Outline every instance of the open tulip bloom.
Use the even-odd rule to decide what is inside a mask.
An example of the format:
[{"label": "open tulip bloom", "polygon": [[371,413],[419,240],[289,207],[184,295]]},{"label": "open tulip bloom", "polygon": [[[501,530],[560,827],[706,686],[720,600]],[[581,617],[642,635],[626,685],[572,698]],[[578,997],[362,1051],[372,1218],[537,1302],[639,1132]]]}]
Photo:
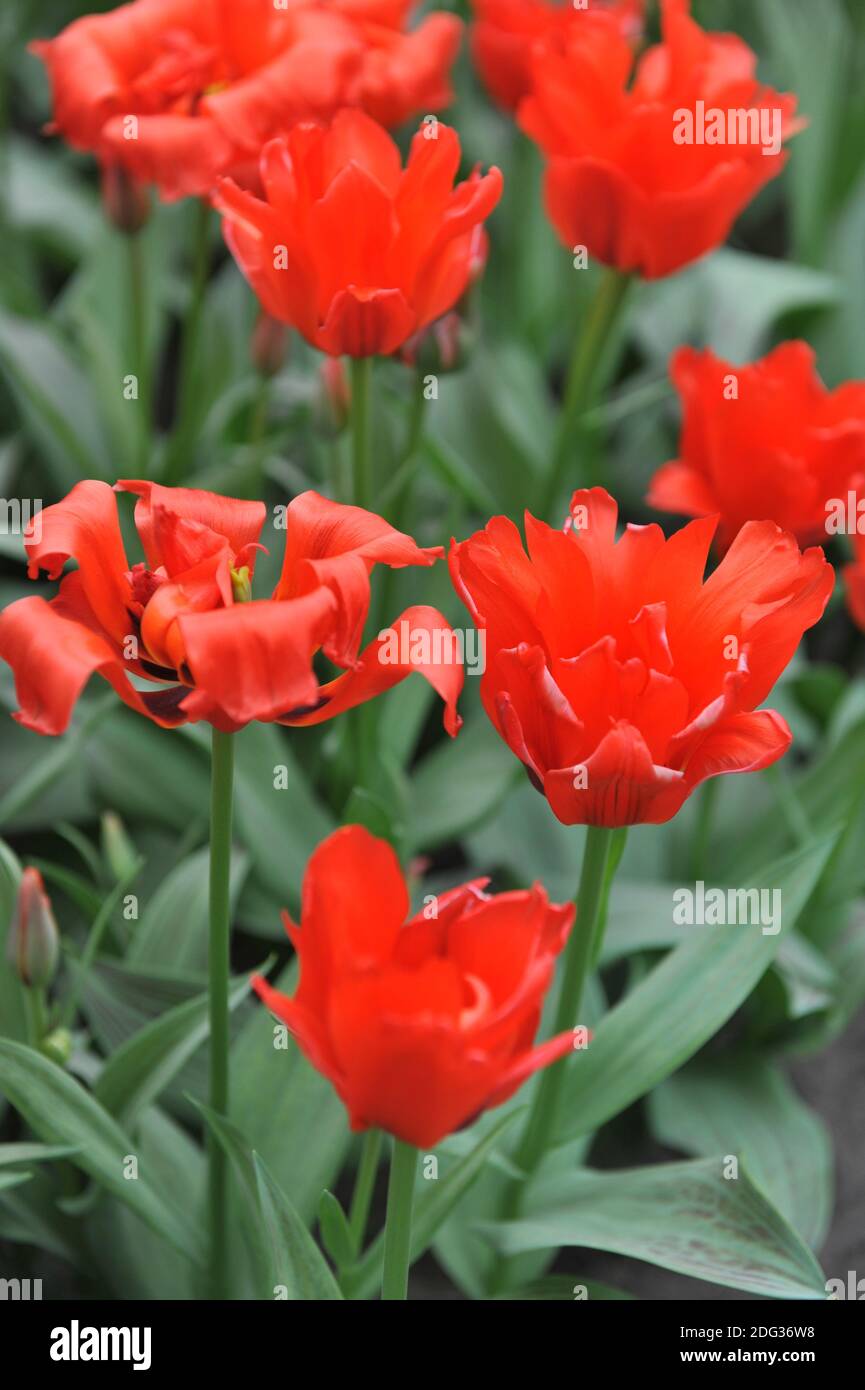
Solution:
[{"label": "open tulip bloom", "polygon": [[187,0],[136,0],[111,12],[78,19],[54,39],[32,45],[47,66],[54,99],[54,128],[76,148],[94,152],[107,167],[118,163],[135,179],[156,184],[165,199],[208,194],[219,174],[254,178],[260,149],[268,139],[304,119],[326,120],[342,107],[359,106],[385,125],[396,126],[415,114],[439,110],[450,101],[449,70],[459,45],[461,24],[452,14],[430,13],[415,30],[406,29],[411,0]]},{"label": "open tulip bloom", "polygon": [[458,302],[484,252],[483,224],[501,197],[502,177],[496,168],[483,175],[477,171],[454,188],[461,148],[456,132],[434,120],[416,133],[404,170],[398,148],[386,131],[360,111],[342,111],[328,128],[303,123],[265,146],[261,158],[262,199],[226,179],[220,183],[213,201],[223,216],[227,243],[266,311],[275,318],[295,327],[310,343],[329,354],[358,358],[391,354]]},{"label": "open tulip bloom", "polygon": [[[385,638],[359,650],[370,601],[369,576],[376,564],[429,566],[444,553],[440,547],[422,549],[378,517],[309,492],[295,498],[286,510],[286,545],[281,577],[270,599],[253,600],[251,588],[265,514],[264,503],[241,501],[199,491],[128,480],[117,483],[117,491],[137,494],[135,518],[145,558],[131,565],[124,551],[113,490],[101,481],[80,482],[64,501],[43,510],[26,544],[32,578],[44,569],[55,580],[71,557],[79,563],[51,602],[35,596],[11,604],[0,616],[0,655],[14,669],[21,706],[17,719],[43,735],[63,733],[84,683],[96,672],[109,682],[127,705],[166,728],[201,719],[228,734],[255,720],[305,726],[320,723],[385,691],[416,669],[432,682],[445,701],[445,721],[451,735],[457,732],[456,700],[462,683],[462,666],[378,660]],[[408,632],[450,633],[438,611],[422,606],[406,610],[395,623],[408,623]],[[319,650],[345,673],[320,685],[312,661]],[[408,639],[400,654],[442,652],[442,644]]]},{"label": "open tulip bloom", "polygon": [[630,526],[616,539],[617,504],[602,488],[574,493],[569,526],[558,531],[526,515],[527,552],[515,524],[503,516],[492,519],[486,529],[451,549],[451,573],[457,590],[486,636],[487,662],[481,694],[491,721],[561,822],[611,828],[668,821],[702,782],[717,775],[763,769],[784,755],[792,738],[785,720],[772,710],[758,710],[795,652],[804,632],[820,619],[832,591],[835,576],[820,547],[801,553],[794,539],[771,522],[748,522],[708,580],[703,578],[717,517],[692,522],[667,541],[659,526]]}]

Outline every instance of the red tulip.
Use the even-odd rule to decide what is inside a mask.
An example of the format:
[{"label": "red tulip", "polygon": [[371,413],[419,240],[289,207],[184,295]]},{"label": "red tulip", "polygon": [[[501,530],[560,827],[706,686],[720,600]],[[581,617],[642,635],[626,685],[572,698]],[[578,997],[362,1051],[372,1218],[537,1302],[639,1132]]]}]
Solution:
[{"label": "red tulip", "polygon": [[[394,622],[408,634],[402,645],[387,644],[387,634],[359,651],[370,600],[370,573],[376,564],[430,566],[443,553],[440,547],[422,549],[373,513],[331,502],[310,491],[295,498],[286,510],[286,546],[281,578],[270,600],[248,601],[266,507],[185,488],[166,488],[143,481],[120,481],[116,489],[138,495],[134,516],[146,560],[130,566],[125,553],[112,488],[100,481],[83,481],[62,501],[38,514],[40,540],[32,527],[26,543],[31,578],[44,569],[55,580],[70,557],[79,562],[50,603],[37,596],[17,600],[0,615],[0,656],[14,668],[21,711],[14,717],[39,733],[60,734],[67,727],[74,704],[91,674],[103,675],[126,704],[166,728],[202,719],[229,733],[254,720],[296,725],[316,724],[368,700],[417,669],[445,700],[445,726],[454,735],[460,725],[455,705],[464,678],[449,628],[440,613],[429,607],[411,607]],[[343,674],[320,686],[312,661],[319,649]],[[130,676],[152,683],[146,690],[131,683]]]},{"label": "red tulip", "polygon": [[801,554],[793,538],[769,522],[748,522],[706,582],[702,577],[717,518],[695,520],[667,541],[658,526],[630,526],[616,542],[617,503],[601,488],[574,493],[571,526],[560,532],[526,516],[527,556],[517,528],[504,517],[494,518],[484,531],[451,548],[451,573],[456,588],[486,638],[487,665],[480,687],[486,713],[561,821],[610,827],[669,821],[698,784],[717,774],[761,769],[782,757],[792,739],[785,721],[773,711],[756,711],[793,655],[804,631],[819,620],[833,587],[834,574],[819,547]]},{"label": "red tulip", "polygon": [[408,338],[451,308],[466,288],[476,263],[483,222],[499,200],[503,181],[497,168],[453,186],[461,154],[455,131],[431,121],[415,136],[405,170],[396,145],[383,129],[360,111],[341,111],[329,129],[304,124],[266,146],[260,162],[265,201],[223,179],[213,200],[225,219],[225,236],[237,261],[269,315],[295,326],[311,344],[330,354],[357,357],[395,352]]},{"label": "red tulip", "polygon": [[547,154],[546,199],[548,214],[567,247],[583,246],[603,264],[650,278],[668,275],[723,243],[736,217],[761,187],[781,171],[785,158],[780,143],[794,131],[795,98],[761,86],[754,77],[756,56],[737,35],[705,33],[688,15],[688,0],[662,0],[663,43],[646,51],[639,61],[631,84],[632,48],[615,25],[596,23],[584,31],[574,24],[532,51],[532,90],[519,109],[520,124]]},{"label": "red tulip", "polygon": [[137,179],[156,183],[165,199],[207,194],[219,174],[235,173],[256,161],[263,143],[301,119],[327,119],[342,106],[359,106],[386,125],[396,125],[417,113],[439,110],[450,102],[449,71],[460,41],[461,22],[447,13],[431,13],[413,32],[405,30],[411,5],[407,0],[235,0],[136,0],[113,11],[76,20],[55,39],[32,45],[48,69],[54,100],[54,126],[74,148],[95,152],[105,164],[121,163]]},{"label": "red tulip", "polygon": [[852,475],[865,471],[865,383],[850,383],[830,393],[815,371],[813,350],[802,341],[785,342],[759,362],[738,368],[709,352],[683,347],[672,358],[670,371],[684,408],[679,458],[662,466],[652,481],[647,501],[660,510],[695,516],[719,514],[717,544],[725,550],[746,521],[771,519],[804,545],[827,540],[828,503],[845,500]]},{"label": "red tulip", "polygon": [[531,1074],[574,1047],[571,1032],[532,1048],[544,997],[575,914],[572,905],[552,906],[542,888],[487,896],[483,879],[444,893],[410,921],[408,890],[393,850],[357,825],[335,831],[311,856],[304,879],[300,927],[284,919],[300,960],[300,983],[293,998],[287,998],[258,977],[252,982],[268,1009],[285,1022],[310,1062],[331,1081],[348,1110],[353,1130],[379,1127],[408,1143],[427,1149],[486,1110],[504,1102]]},{"label": "red tulip", "polygon": [[475,20],[471,30],[471,49],[475,64],[492,97],[506,110],[514,110],[531,89],[531,56],[536,43],[553,35],[573,31],[576,38],[595,22],[598,14],[608,14],[632,42],[641,32],[645,0],[594,0],[590,9],[576,9],[571,0],[556,4],[554,0],[473,0]]}]

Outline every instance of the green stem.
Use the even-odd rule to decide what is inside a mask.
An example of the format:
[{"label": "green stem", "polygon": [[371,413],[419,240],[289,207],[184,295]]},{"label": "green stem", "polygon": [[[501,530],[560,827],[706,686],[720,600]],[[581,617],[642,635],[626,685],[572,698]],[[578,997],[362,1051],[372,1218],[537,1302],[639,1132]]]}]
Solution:
[{"label": "green stem", "polygon": [[359,1253],[363,1246],[378,1168],[383,1137],[381,1130],[371,1129],[364,1136],[360,1163],[356,1179],[349,1216],[349,1228],[355,1252]]},{"label": "green stem", "polygon": [[[367,509],[371,509],[374,490],[371,451],[371,418],[373,358],[352,358],[351,372],[352,504]],[[357,784],[368,789],[372,774],[375,737],[374,712],[370,702],[366,702],[356,710],[352,724],[357,752],[355,767],[355,779]]]},{"label": "green stem", "polygon": [[[564,966],[552,1037],[571,1030],[577,1025],[586,979],[593,958],[599,954],[604,929],[603,914],[608,891],[607,870],[616,832],[607,828],[588,826],[577,898],[577,918],[565,949]],[[518,1213],[526,1186],[554,1137],[558,1122],[568,1062],[567,1055],[545,1069],[538,1082],[524,1130],[513,1160],[524,1176],[509,1183],[502,1205],[502,1220],[514,1219]],[[499,1263],[494,1279],[493,1292],[499,1292],[506,1282],[507,1260]]]},{"label": "green stem", "polygon": [[193,383],[209,269],[210,225],[210,205],[203,198],[198,204],[193,259],[194,263],[192,292],[183,329],[178,379],[177,410],[174,431],[167,453],[163,480],[166,485],[175,485],[183,478],[192,446],[192,434],[195,417]]},{"label": "green stem", "polygon": [[48,1032],[48,1024],[45,991],[39,987],[25,987],[24,991],[29,1042],[33,1048],[38,1049]]},{"label": "green stem", "polygon": [[248,443],[250,451],[251,464],[247,491],[252,498],[261,497],[264,485],[264,469],[266,445],[265,439],[270,395],[270,378],[261,376],[252,411]]},{"label": "green stem", "polygon": [[371,429],[371,402],[373,358],[353,358],[351,364],[351,419],[353,475],[353,504],[367,509],[371,507],[373,494],[370,439]]},{"label": "green stem", "polygon": [[582,329],[576,340],[567,378],[552,462],[542,497],[540,516],[548,517],[564,491],[568,467],[574,462],[576,440],[586,412],[593,403],[593,397],[611,334],[622,310],[631,281],[631,277],[615,270],[605,269]]},{"label": "green stem", "polygon": [[[230,942],[230,873],[232,821],[234,745],[233,737],[214,728],[212,733],[210,868],[209,1008],[210,1022],[210,1106],[217,1115],[227,1117],[229,1108],[229,964]],[[225,1297],[227,1252],[227,1155],[213,1133],[208,1136],[209,1180],[208,1189],[211,1230],[211,1270],[213,1293],[216,1298]]]},{"label": "green stem", "polygon": [[139,450],[138,473],[139,477],[146,477],[149,468],[151,437],[153,423],[152,406],[152,390],[148,348],[146,282],[142,231],[126,236],[129,253],[131,316],[133,332],[135,369],[138,381],[139,427]]},{"label": "green stem", "polygon": [[406,1300],[407,1296],[411,1241],[411,1222],[418,1149],[394,1138],[389,1184],[384,1244],[382,1291],[382,1301]]},{"label": "green stem", "polygon": [[806,813],[791,784],[785,768],[778,762],[766,768],[766,775],[772,787],[780,813],[796,846],[802,848],[813,839],[813,832]]},{"label": "green stem", "polygon": [[693,853],[693,872],[695,881],[705,879],[708,852],[714,815],[721,779],[716,777],[708,780],[698,793],[697,820],[694,838]]}]

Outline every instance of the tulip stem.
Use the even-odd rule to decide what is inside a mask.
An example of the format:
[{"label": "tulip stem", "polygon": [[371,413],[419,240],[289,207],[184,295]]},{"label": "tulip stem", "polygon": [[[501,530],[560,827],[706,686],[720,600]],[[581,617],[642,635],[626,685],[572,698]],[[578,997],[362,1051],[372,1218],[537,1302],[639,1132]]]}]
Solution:
[{"label": "tulip stem", "polygon": [[[373,357],[351,359],[351,416],[353,505],[370,510],[373,498],[373,482],[371,462],[371,416]],[[376,734],[375,715],[369,702],[359,706],[355,713],[352,730],[356,742],[355,777],[356,785],[368,790],[371,778]]]},{"label": "tulip stem", "polygon": [[[234,747],[233,736],[213,728],[212,735],[209,913],[210,1106],[218,1116],[227,1116],[229,1107],[229,1014],[230,892]],[[208,1190],[211,1238],[211,1277],[214,1298],[226,1297],[227,1231],[227,1155],[213,1132],[208,1135]]]},{"label": "tulip stem", "polygon": [[149,468],[152,424],[152,396],[147,327],[147,309],[144,256],[143,232],[139,230],[126,237],[129,253],[131,314],[135,371],[137,375],[138,401],[140,413],[138,475],[145,478]]},{"label": "tulip stem", "polygon": [[[542,496],[540,514],[543,519],[551,514],[565,488],[568,466],[578,462],[575,458],[575,436],[580,431],[585,413],[594,403],[593,398],[612,334],[627,296],[632,277],[612,269],[605,269],[581,331],[576,338],[567,377],[552,461]],[[579,482],[588,483],[593,479],[583,477]]]},{"label": "tulip stem", "polygon": [[193,282],[190,300],[183,328],[178,377],[177,407],[173,434],[167,450],[163,480],[166,485],[175,485],[184,477],[192,445],[191,436],[195,417],[193,387],[194,376],[209,269],[210,227],[210,204],[201,198],[196,209],[196,226],[193,256]]},{"label": "tulip stem", "polygon": [[[611,862],[615,831],[602,827],[588,826],[577,898],[577,918],[565,948],[563,972],[552,1033],[553,1037],[576,1028],[586,980],[593,959],[599,954],[605,925],[604,916],[609,889],[608,866]],[[567,1073],[568,1059],[567,1055],[545,1069],[538,1080],[522,1137],[514,1155],[514,1163],[525,1176],[514,1180],[506,1190],[501,1212],[502,1220],[512,1220],[518,1215],[526,1186],[555,1136]],[[493,1279],[493,1292],[500,1292],[505,1284],[508,1260],[499,1263]]]},{"label": "tulip stem", "polygon": [[353,504],[369,510],[372,502],[371,454],[370,443],[372,376],[373,358],[352,358],[351,369],[351,416],[353,472]]},{"label": "tulip stem", "polygon": [[31,1046],[38,1050],[48,1031],[47,1009],[45,992],[43,988],[34,986],[24,988],[28,1033]]},{"label": "tulip stem", "polygon": [[361,1251],[365,1236],[378,1168],[383,1136],[379,1129],[369,1129],[364,1136],[361,1155],[349,1216],[349,1228],[356,1255]]},{"label": "tulip stem", "polygon": [[389,1182],[384,1247],[382,1301],[407,1300],[411,1245],[411,1222],[418,1149],[394,1138]]}]

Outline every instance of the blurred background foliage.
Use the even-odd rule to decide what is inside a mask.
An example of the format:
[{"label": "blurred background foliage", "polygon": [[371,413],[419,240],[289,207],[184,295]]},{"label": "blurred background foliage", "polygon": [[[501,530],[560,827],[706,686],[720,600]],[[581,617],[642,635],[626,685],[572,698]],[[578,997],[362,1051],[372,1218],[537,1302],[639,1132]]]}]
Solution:
[{"label": "blurred background foliage", "polygon": [[[795,745],[780,774],[721,780],[708,844],[696,796],[670,825],[632,830],[611,902],[607,948],[591,997],[598,1038],[575,1076],[565,1132],[523,1226],[526,1288],[549,1269],[558,1243],[635,1255],[651,1240],[654,1263],[747,1291],[819,1297],[808,1248],[819,1252],[832,1221],[834,1156],[827,1128],[789,1085],[785,1060],[824,1048],[841,1035],[865,996],[865,687],[862,640],[836,602],[771,699],[793,726]],[[103,912],[106,930],[82,992],[71,1070],[98,1087],[112,1061],[105,1097],[134,1097],[124,1119],[172,1214],[197,1212],[202,1190],[194,1097],[205,1093],[201,998],[205,983],[208,739],[200,727],[164,733],[91,686],[66,737],[51,742],[15,726],[12,673],[0,669],[0,924],[6,925],[21,863],[40,866],[62,922],[67,979],[74,979],[85,937]],[[787,170],[748,209],[725,248],[670,280],[640,286],[626,323],[609,392],[592,420],[610,486],[627,520],[652,520],[642,500],[650,474],[677,451],[678,409],[665,371],[671,350],[686,340],[744,362],[793,334],[813,342],[827,384],[865,375],[865,5],[851,0],[697,0],[694,11],[706,27],[736,30],[758,51],[765,81],[798,94],[810,127],[792,143]],[[142,448],[121,389],[134,360],[125,243],[103,218],[95,163],[41,133],[50,108],[42,66],[25,49],[84,11],[77,0],[6,0],[0,11],[0,495],[52,502],[84,477],[138,476]],[[518,518],[537,494],[552,440],[561,375],[596,272],[577,273],[544,219],[538,155],[486,98],[463,51],[450,121],[461,132],[465,165],[498,163],[506,175],[505,198],[491,221],[489,265],[467,312],[465,361],[428,407],[406,528],[424,545],[467,535],[497,512]],[[382,700],[376,784],[362,811],[414,869],[420,894],[483,872],[500,888],[540,879],[556,899],[574,894],[583,833],[560,826],[489,727],[470,676],[462,706],[466,726],[455,744],[442,736],[439,711],[425,683],[411,679]],[[236,495],[265,495],[272,506],[309,486],[339,492],[347,456],[320,379],[320,359],[294,336],[287,361],[265,391],[249,356],[256,306],[214,229],[186,482]],[[288,980],[292,969],[278,910],[295,909],[308,853],[340,821],[360,814],[346,783],[352,721],[303,732],[254,725],[238,736],[234,968],[241,975],[276,950]],[[29,1182],[0,1192],[0,1239],[55,1260],[77,1290],[126,1296],[191,1297],[190,1265],[119,1192],[102,1197],[36,1160]],[[294,1050],[274,1064],[266,1011],[239,1000],[232,1062],[236,1125],[308,1221],[350,1153],[342,1106]],[[190,292],[194,204],[156,206],[144,236],[149,344],[157,365],[155,471],[174,419],[179,328]],[[672,924],[671,888],[694,879],[785,888],[784,935],[754,942],[725,933],[683,941]],[[461,1197],[460,1218],[437,1228],[437,1261],[466,1293],[482,1294],[494,1231],[479,1235],[507,1172],[507,1127],[480,1181]],[[720,1153],[743,1154],[755,1192],[722,1221],[715,1262],[695,1269],[650,1221],[658,1202],[680,1202],[681,1229],[719,1198],[703,1160]],[[411,371],[394,360],[377,368],[375,433],[379,501],[391,497],[410,423]],[[380,601],[385,618],[417,599],[439,605],[457,625],[466,620],[442,566],[392,576]],[[777,1248],[776,1282],[755,1289],[744,1274],[758,1208]],[[647,1145],[680,1161],[644,1170],[629,1193],[578,1167],[639,1160]],[[30,592],[18,536],[0,535],[0,604]],[[24,1037],[17,986],[0,962],[0,1033]],[[441,1147],[455,1173],[479,1134],[498,1130],[499,1111]],[[254,1290],[253,1257],[237,1235],[237,1292]],[[256,592],[267,593],[281,559],[278,543],[260,563]],[[123,923],[117,903],[130,890],[140,898],[140,920]],[[539,1296],[571,1296],[572,1275]]]}]

